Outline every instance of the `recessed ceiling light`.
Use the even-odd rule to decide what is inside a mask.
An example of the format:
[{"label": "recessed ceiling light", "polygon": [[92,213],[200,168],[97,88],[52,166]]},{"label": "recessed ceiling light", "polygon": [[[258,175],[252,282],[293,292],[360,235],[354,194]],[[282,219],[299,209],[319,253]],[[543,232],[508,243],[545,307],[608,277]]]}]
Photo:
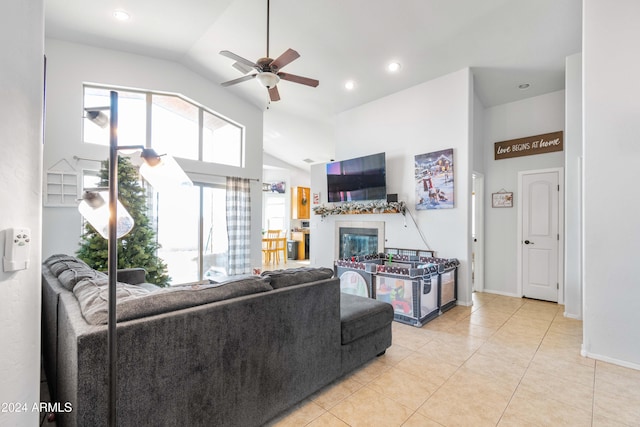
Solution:
[{"label": "recessed ceiling light", "polygon": [[130,14],[127,12],[121,9],[118,9],[113,12],[113,17],[119,21],[126,21],[130,19]]},{"label": "recessed ceiling light", "polygon": [[518,88],[521,90],[525,90],[529,88],[530,86],[530,84],[528,83],[524,83],[519,85],[518,84]]},{"label": "recessed ceiling light", "polygon": [[355,87],[355,82],[351,80],[350,80],[346,82],[344,86],[347,90],[353,90]]},{"label": "recessed ceiling light", "polygon": [[390,72],[396,72],[400,70],[401,66],[401,64],[397,62],[392,62],[387,65],[387,70]]}]

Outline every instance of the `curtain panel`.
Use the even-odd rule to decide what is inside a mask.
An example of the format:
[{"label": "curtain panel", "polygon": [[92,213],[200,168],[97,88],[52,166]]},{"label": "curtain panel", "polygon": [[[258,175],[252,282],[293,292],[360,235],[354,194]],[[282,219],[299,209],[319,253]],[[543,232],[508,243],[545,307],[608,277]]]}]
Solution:
[{"label": "curtain panel", "polygon": [[250,242],[251,222],[251,211],[250,180],[236,177],[227,177],[226,186],[226,214],[228,238],[229,249],[227,275],[251,274]]}]

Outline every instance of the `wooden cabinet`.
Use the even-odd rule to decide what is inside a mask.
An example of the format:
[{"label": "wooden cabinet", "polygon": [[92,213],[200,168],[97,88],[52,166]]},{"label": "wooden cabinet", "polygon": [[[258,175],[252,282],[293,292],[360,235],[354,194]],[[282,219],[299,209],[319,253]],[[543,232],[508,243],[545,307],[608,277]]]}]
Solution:
[{"label": "wooden cabinet", "polygon": [[306,187],[292,187],[292,210],[291,219],[310,219],[310,188]]}]

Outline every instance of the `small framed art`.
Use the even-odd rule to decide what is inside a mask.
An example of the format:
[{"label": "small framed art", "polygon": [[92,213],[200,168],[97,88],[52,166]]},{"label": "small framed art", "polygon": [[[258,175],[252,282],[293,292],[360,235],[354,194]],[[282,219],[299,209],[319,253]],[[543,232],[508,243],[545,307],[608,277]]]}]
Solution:
[{"label": "small framed art", "polygon": [[513,192],[499,192],[497,193],[492,193],[492,208],[509,208],[513,207]]}]

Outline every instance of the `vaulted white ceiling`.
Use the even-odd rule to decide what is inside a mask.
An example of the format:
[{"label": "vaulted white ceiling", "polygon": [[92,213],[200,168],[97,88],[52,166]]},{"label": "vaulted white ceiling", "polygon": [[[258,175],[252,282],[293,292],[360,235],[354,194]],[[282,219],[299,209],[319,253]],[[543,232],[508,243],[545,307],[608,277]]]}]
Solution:
[{"label": "vaulted white ceiling", "polygon": [[[581,51],[582,0],[271,0],[270,55],[273,59],[289,48],[297,49],[301,57],[287,66],[283,71],[317,79],[321,83],[316,89],[281,80],[278,86],[282,101],[269,104],[266,90],[253,80],[227,88],[265,110],[265,152],[301,168],[309,167],[303,160],[328,161],[335,154],[329,126],[337,113],[465,67],[472,67],[476,91],[483,105],[487,107],[563,89],[565,57]],[[178,61],[217,84],[243,75],[232,66],[233,61],[218,54],[222,50],[229,50],[252,61],[266,55],[266,0],[106,0],[101,2],[82,0],[46,0],[45,36]],[[128,22],[116,22],[111,14],[118,8],[125,10],[132,16]],[[385,69],[390,60],[401,63],[400,71],[392,74]],[[347,91],[343,85],[348,80],[355,80],[355,90]],[[526,91],[518,88],[522,82],[531,85]]]}]

